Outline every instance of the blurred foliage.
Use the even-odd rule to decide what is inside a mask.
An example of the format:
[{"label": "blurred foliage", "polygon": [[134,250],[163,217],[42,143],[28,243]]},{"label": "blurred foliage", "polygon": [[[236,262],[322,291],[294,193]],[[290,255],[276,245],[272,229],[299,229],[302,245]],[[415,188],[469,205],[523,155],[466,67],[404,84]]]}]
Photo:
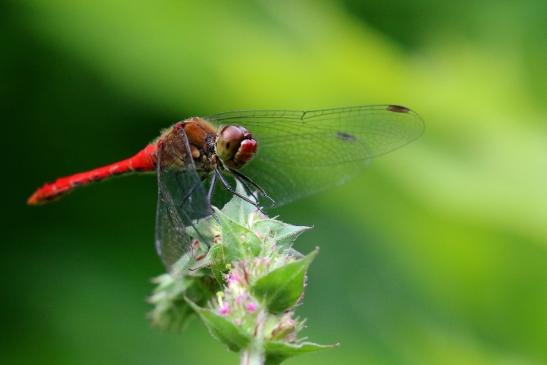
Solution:
[{"label": "blurred foliage", "polygon": [[55,204],[35,209],[23,206],[28,193],[45,180],[127,156],[155,137],[160,129],[186,116],[253,108],[319,108],[360,104],[393,103],[408,105],[421,114],[428,126],[423,139],[375,162],[362,177],[341,188],[302,201],[279,211],[284,221],[317,227],[301,239],[302,252],[321,245],[322,253],[311,270],[312,283],[323,282],[322,288],[310,285],[302,314],[310,319],[309,336],[325,342],[342,342],[340,349],[292,360],[287,363],[410,364],[535,364],[547,363],[547,135],[545,102],[547,95],[547,2],[538,0],[434,2],[430,0],[383,2],[337,1],[180,1],[134,2],[126,0],[83,2],[56,0],[11,1],[0,4],[2,53],[0,90],[4,124],[4,173],[2,181],[5,198],[2,280],[4,291],[2,303],[4,338],[0,355],[5,363],[105,364],[198,363],[234,364],[238,359],[208,338],[205,329],[195,321],[183,335],[161,334],[149,327],[144,315],[149,309],[144,300],[152,285],[147,280],[163,270],[152,248],[155,204],[155,182],[152,176],[119,179],[85,189]]}]

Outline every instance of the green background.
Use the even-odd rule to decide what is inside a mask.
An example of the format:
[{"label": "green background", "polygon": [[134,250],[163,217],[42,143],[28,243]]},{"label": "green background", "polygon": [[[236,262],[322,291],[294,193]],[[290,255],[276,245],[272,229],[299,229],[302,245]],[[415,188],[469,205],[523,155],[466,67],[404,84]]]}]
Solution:
[{"label": "green background", "polygon": [[3,2],[0,6],[2,145],[3,158],[2,325],[1,362],[14,364],[237,364],[238,357],[210,338],[202,324],[195,320],[183,334],[161,333],[149,327],[144,315],[150,308],[145,299],[153,287],[149,280],[163,269],[153,249],[156,185],[153,175],[121,178],[84,189],[54,204],[36,208],[23,204],[30,193],[46,180],[130,156],[171,123],[186,117],[242,109],[307,109],[382,103],[404,104],[419,112],[428,125],[425,135],[415,143],[376,161],[363,175],[344,186],[298,202],[277,211],[286,222],[316,226],[299,240],[296,247],[305,253],[320,245],[321,251],[310,272],[306,298],[298,313],[308,318],[307,336],[321,343],[341,342],[341,348],[288,360],[291,364],[547,364],[547,35],[547,2],[541,1],[325,1],[119,1],[28,0]]}]

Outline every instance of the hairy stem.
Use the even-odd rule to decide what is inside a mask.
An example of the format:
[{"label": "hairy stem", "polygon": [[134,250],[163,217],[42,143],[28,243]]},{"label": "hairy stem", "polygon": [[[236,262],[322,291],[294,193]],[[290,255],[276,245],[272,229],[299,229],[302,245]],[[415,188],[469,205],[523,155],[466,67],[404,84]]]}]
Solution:
[{"label": "hairy stem", "polygon": [[247,348],[241,351],[241,365],[263,365],[265,361],[264,338],[263,330],[266,313],[262,310],[258,315],[256,320],[256,324],[253,336],[253,339]]},{"label": "hairy stem", "polygon": [[241,352],[241,360],[240,365],[263,365],[264,363],[265,357],[263,349],[261,347],[263,346],[256,346],[252,344],[246,349]]}]

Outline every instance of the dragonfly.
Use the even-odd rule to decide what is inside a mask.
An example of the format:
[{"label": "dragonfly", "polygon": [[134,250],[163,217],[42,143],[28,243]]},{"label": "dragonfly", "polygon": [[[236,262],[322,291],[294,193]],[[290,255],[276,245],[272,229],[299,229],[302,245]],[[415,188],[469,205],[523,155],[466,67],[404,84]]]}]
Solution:
[{"label": "dragonfly", "polygon": [[[160,136],[131,157],[102,167],[60,178],[37,189],[26,202],[31,205],[42,204],[56,199],[77,188],[115,176],[139,172],[157,172],[158,198],[156,217],[156,250],[167,269],[190,250],[195,239],[187,233],[190,227],[196,228],[196,222],[213,214],[212,206],[216,205],[220,191],[237,196],[260,209],[266,209],[283,205],[334,186],[342,184],[361,172],[372,159],[406,145],[421,136],[424,130],[424,123],[418,114],[407,107],[396,105],[369,105],[308,111],[268,110],[228,112],[205,117],[193,117],[178,122],[161,132]],[[237,182],[246,190],[244,195],[233,186]]]}]

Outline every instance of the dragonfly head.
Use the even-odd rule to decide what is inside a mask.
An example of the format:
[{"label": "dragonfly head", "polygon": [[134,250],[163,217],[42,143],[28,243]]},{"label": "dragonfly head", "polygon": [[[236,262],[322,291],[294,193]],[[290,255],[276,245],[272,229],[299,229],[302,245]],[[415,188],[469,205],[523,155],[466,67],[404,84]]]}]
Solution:
[{"label": "dragonfly head", "polygon": [[216,153],[217,155],[227,167],[237,169],[241,167],[250,160],[252,159],[257,149],[257,143],[248,130],[241,126],[229,125],[221,128],[216,141]]}]

